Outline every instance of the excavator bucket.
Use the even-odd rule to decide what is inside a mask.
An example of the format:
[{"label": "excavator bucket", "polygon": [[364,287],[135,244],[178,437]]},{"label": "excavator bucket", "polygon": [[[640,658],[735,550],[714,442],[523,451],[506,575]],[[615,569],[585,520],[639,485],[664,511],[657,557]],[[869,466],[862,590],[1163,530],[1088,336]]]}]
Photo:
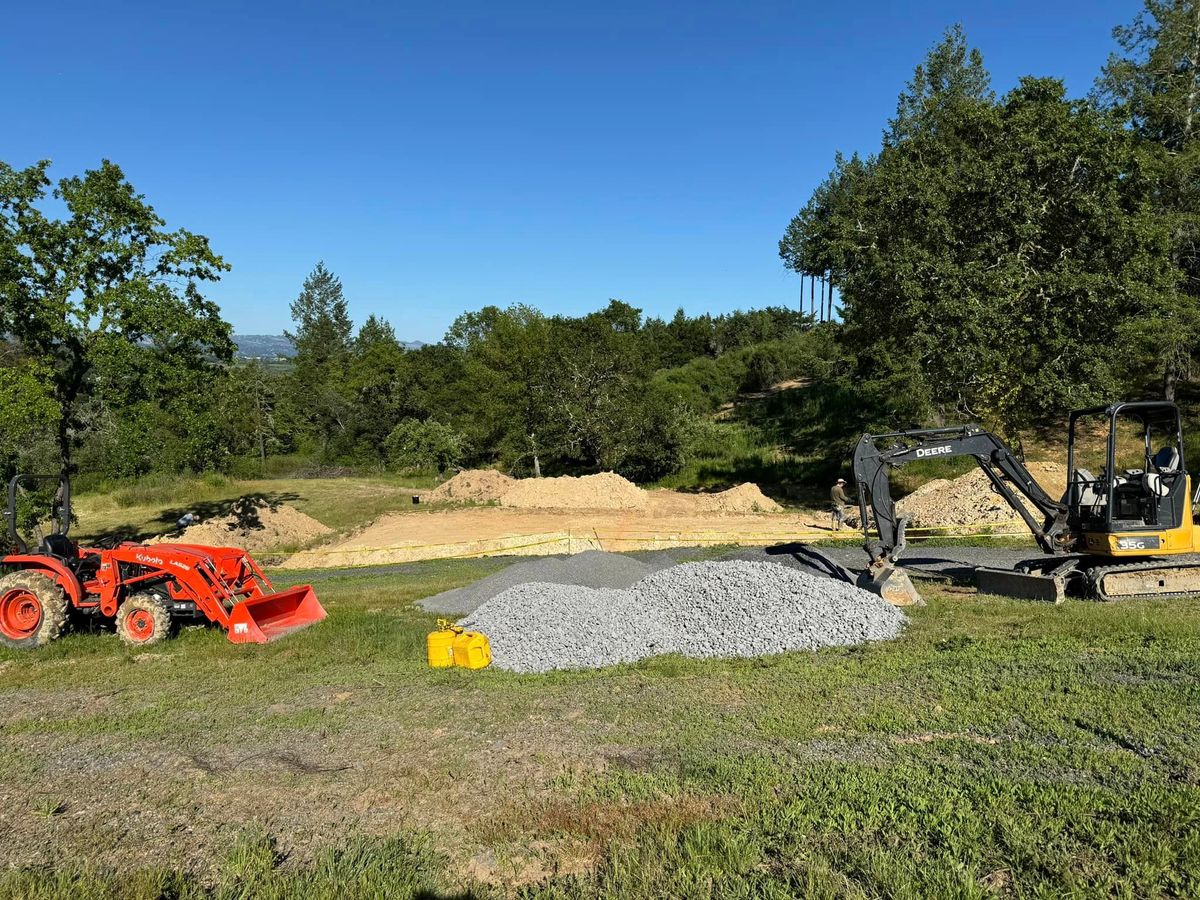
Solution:
[{"label": "excavator bucket", "polygon": [[917,591],[907,573],[902,569],[886,565],[874,565],[861,573],[857,582],[858,587],[875,593],[894,606],[924,606],[925,602]]},{"label": "excavator bucket", "polygon": [[319,602],[312,587],[307,584],[279,592],[239,602],[231,609],[228,639],[234,643],[266,643],[280,638],[324,619],[328,615]]},{"label": "excavator bucket", "polygon": [[1061,574],[1040,574],[1013,570],[984,567],[975,567],[976,588],[980,593],[991,594],[1019,599],[1036,600],[1060,604],[1066,599],[1066,577]]}]

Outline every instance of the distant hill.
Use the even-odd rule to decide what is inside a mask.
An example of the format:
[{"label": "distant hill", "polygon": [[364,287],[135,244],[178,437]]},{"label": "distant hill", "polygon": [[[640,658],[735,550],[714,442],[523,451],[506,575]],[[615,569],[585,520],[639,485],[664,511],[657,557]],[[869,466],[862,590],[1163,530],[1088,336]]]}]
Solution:
[{"label": "distant hill", "polygon": [[295,356],[295,347],[287,337],[282,335],[242,335],[234,334],[233,339],[236,346],[236,357],[242,359],[274,359],[281,356],[288,358]]},{"label": "distant hill", "polygon": [[[280,357],[290,358],[295,355],[295,347],[285,335],[244,335],[236,334],[232,337],[236,345],[236,359],[258,359],[273,360]],[[409,351],[425,346],[424,342],[416,341],[400,341],[401,345]]]}]

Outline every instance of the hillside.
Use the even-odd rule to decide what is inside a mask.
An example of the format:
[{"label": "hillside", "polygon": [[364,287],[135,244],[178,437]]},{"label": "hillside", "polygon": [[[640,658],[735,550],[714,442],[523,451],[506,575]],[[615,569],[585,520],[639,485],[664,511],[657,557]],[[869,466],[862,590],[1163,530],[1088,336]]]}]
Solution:
[{"label": "hillside", "polygon": [[[234,334],[233,339],[236,346],[235,358],[246,360],[258,359],[263,360],[271,360],[281,357],[290,359],[295,356],[296,350],[291,340],[285,335],[247,334]],[[400,345],[407,350],[416,350],[426,345],[422,341],[401,341]]]}]

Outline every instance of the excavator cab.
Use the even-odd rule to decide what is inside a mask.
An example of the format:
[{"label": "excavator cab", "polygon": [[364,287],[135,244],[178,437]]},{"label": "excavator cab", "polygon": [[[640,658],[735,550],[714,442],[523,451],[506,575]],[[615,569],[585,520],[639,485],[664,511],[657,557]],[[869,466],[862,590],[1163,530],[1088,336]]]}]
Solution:
[{"label": "excavator cab", "polygon": [[1175,403],[1166,402],[1133,402],[1076,411],[1070,414],[1068,440],[1068,486],[1065,501],[1069,508],[1069,528],[1081,536],[1082,549],[1090,553],[1118,556],[1149,551],[1190,552],[1192,548],[1193,503],[1185,463],[1181,416]]}]

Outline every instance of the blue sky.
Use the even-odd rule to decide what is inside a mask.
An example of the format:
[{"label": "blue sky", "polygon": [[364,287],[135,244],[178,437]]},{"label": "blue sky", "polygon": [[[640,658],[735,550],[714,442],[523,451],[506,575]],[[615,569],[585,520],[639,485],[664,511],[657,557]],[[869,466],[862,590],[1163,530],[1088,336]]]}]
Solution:
[{"label": "blue sky", "polygon": [[659,316],[797,302],[798,279],[782,270],[775,247],[784,227],[830,168],[835,151],[872,150],[912,69],[948,25],[961,20],[1003,92],[1023,73],[1062,77],[1074,94],[1084,94],[1112,48],[1111,28],[1134,17],[1137,0],[885,3],[692,2],[506,3],[219,2],[11,3],[0,38],[0,71],[9,87],[0,158],[17,166],[50,157],[57,178],[112,158],[171,224],[205,233],[234,269],[210,293],[239,332],[280,332],[304,276],[320,258],[342,278],[357,323],[373,312],[387,316],[403,339],[438,340],[457,313],[492,303],[528,302],[548,312],[584,313],[616,296]]}]

